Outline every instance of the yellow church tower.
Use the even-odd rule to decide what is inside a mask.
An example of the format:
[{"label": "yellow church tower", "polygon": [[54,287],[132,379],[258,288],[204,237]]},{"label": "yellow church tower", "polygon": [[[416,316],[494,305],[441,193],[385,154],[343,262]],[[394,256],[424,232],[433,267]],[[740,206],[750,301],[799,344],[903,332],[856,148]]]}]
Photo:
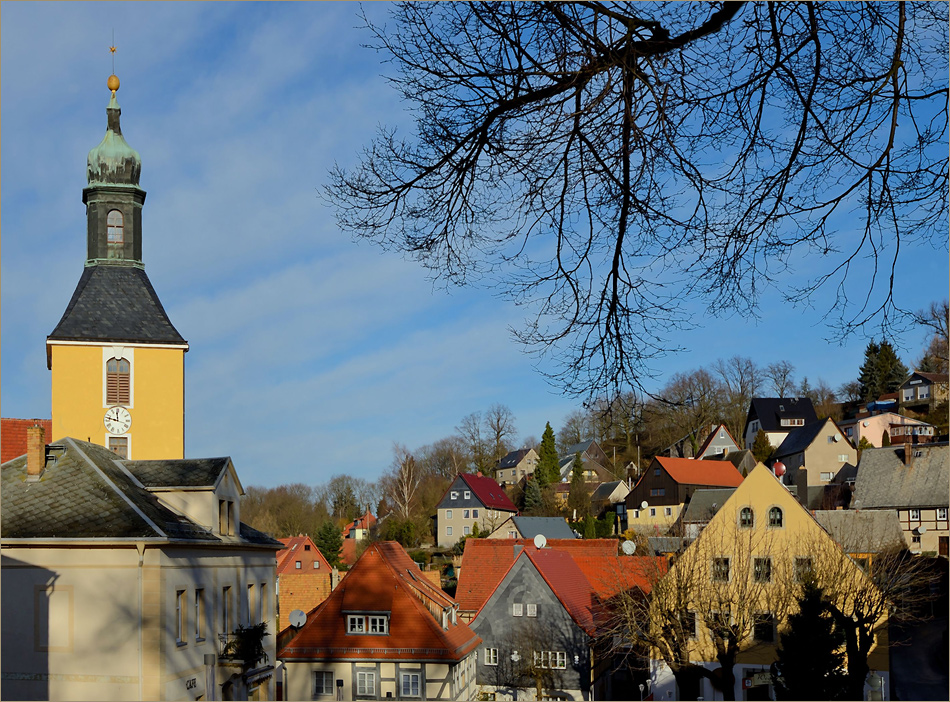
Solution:
[{"label": "yellow church tower", "polygon": [[62,318],[47,339],[47,363],[52,373],[52,436],[68,436],[101,444],[129,459],[171,459],[184,457],[184,356],[189,346],[172,324],[146,274],[142,260],[142,210],[146,194],[139,186],[141,159],[123,138],[120,127],[120,108],[115,97],[120,83],[114,74],[107,81],[112,96],[107,108],[107,130],[101,143],[89,152],[87,163],[88,186],[82,191],[87,213],[87,257],[81,278]]}]

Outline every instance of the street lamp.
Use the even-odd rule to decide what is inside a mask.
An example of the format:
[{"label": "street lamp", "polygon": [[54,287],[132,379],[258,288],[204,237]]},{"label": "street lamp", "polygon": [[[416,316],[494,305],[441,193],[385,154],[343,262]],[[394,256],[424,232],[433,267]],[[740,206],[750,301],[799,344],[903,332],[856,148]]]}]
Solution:
[{"label": "street lamp", "polygon": [[870,688],[867,700],[883,700],[883,677],[879,675],[872,669],[867,679],[867,683]]}]

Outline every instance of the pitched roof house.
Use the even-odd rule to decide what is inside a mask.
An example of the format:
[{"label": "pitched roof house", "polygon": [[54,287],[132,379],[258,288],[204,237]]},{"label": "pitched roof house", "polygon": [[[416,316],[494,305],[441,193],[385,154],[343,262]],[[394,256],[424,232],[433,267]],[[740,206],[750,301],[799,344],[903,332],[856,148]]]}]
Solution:
[{"label": "pitched roof house", "polygon": [[908,443],[928,443],[934,440],[935,428],[931,424],[892,412],[871,413],[860,413],[851,419],[839,421],[838,425],[854,446],[858,446],[863,437],[874,447],[882,447],[884,435],[888,436],[890,444]]},{"label": "pitched roof house", "polygon": [[0,528],[3,628],[3,699],[180,699],[185,693],[210,697],[273,695],[274,639],[263,639],[268,661],[244,667],[224,648],[238,625],[266,623],[272,627],[275,617],[275,555],[282,544],[240,522],[241,485],[230,458],[162,460],[122,460],[105,447],[71,438],[46,445],[41,426],[32,432],[27,454],[1,465],[3,519]]},{"label": "pitched roof house", "polygon": [[792,429],[816,422],[818,419],[810,399],[806,397],[800,398],[755,398],[751,400],[746,422],[744,436],[744,448],[751,449],[756,435],[760,429],[764,431],[772,446],[778,447]]},{"label": "pitched roof house", "polygon": [[279,613],[277,629],[279,631],[289,626],[289,615],[293,610],[309,611],[326,599],[332,588],[333,570],[308,534],[279,539],[285,548],[277,552],[277,598]]},{"label": "pitched roof house", "polygon": [[509,517],[517,513],[517,509],[497,482],[478,473],[457,475],[437,505],[436,525],[437,533],[436,543],[441,549],[453,546],[461,538],[472,533],[473,528],[477,523],[480,533],[489,533]]},{"label": "pitched roof house", "polygon": [[591,511],[593,515],[599,518],[607,513],[608,511],[619,516],[621,525],[626,523],[626,498],[632,487],[624,480],[617,480],[600,484],[591,494]]},{"label": "pitched roof house", "polygon": [[859,462],[852,507],[863,510],[887,510],[896,512],[906,541],[914,552],[931,551],[950,556],[950,527],[948,523],[948,485],[950,481],[950,448],[947,444],[905,445],[865,450]]},{"label": "pitched roof house", "polygon": [[533,475],[536,466],[539,459],[537,452],[532,448],[524,448],[510,452],[501,459],[495,471],[495,477],[500,485],[509,485],[518,483],[523,478]]},{"label": "pitched roof house", "polygon": [[598,483],[611,480],[615,478],[609,468],[609,459],[595,440],[586,440],[568,447],[563,451],[559,462],[560,482],[570,482],[572,469],[576,454],[580,454],[583,462],[585,481]]},{"label": "pitched roof house", "polygon": [[898,403],[901,411],[908,410],[923,414],[930,412],[937,404],[947,401],[950,378],[947,373],[926,373],[915,370],[901,385],[898,391]]},{"label": "pitched roof house", "polygon": [[548,539],[573,539],[575,535],[565,519],[560,517],[536,517],[511,516],[486,537],[492,539],[533,539],[538,535],[542,535]]},{"label": "pitched roof house", "polygon": [[700,446],[695,457],[699,459],[705,459],[714,456],[726,455],[732,452],[739,451],[741,447],[738,444],[733,438],[725,424],[720,424],[714,428]]},{"label": "pitched roof house", "polygon": [[340,693],[347,699],[472,699],[474,695],[475,651],[481,639],[457,617],[458,604],[421,574],[417,565],[396,542],[377,542],[370,545],[328,598],[310,613],[300,630],[282,632],[278,658],[286,665],[287,699],[338,699]]},{"label": "pitched roof house", "polygon": [[804,469],[807,474],[807,485],[812,486],[830,484],[844,465],[857,465],[857,451],[834,421],[829,418],[814,422],[790,431],[773,455],[774,459],[782,462],[785,466],[790,483],[795,470]]}]

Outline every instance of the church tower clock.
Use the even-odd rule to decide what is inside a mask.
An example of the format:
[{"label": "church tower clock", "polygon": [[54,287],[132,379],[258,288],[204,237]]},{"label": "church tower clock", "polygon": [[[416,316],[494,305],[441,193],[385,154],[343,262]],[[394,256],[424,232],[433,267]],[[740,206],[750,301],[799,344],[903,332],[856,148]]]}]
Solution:
[{"label": "church tower clock", "polygon": [[146,194],[139,184],[142,160],[121,135],[120,110],[116,97],[120,81],[113,74],[107,82],[112,96],[107,108],[107,130],[101,143],[89,152],[87,163],[87,187],[82,191],[87,213],[87,256],[83,273],[59,323],[47,338],[47,363],[52,373],[52,436],[69,436],[105,445],[124,457],[139,459],[184,458],[184,356],[189,346],[170,321],[144,270],[142,251],[142,211]]}]

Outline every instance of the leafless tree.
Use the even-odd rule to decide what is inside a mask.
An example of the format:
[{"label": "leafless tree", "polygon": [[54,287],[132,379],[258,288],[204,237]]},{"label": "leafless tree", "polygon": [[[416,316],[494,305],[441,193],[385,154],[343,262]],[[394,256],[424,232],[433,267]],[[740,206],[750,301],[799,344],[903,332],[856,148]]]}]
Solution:
[{"label": "leafless tree", "polygon": [[[408,139],[384,128],[352,170],[334,167],[325,191],[344,230],[415,257],[436,278],[454,285],[481,281],[527,307],[529,318],[514,334],[532,350],[552,357],[551,378],[572,393],[598,395],[639,386],[653,358],[673,351],[669,331],[693,327],[690,301],[706,304],[710,314],[754,314],[762,289],[775,289],[775,277],[796,282],[781,288],[792,304],[818,300],[816,289],[828,290],[826,317],[844,334],[874,323],[889,328],[903,318],[891,292],[899,251],[926,243],[942,250],[947,233],[947,3],[605,3],[592,0],[578,3],[403,3],[395,8],[391,24],[368,25],[374,47],[393,63],[392,83],[413,111],[417,129]],[[871,270],[857,265],[865,257],[872,259]]]},{"label": "leafless tree", "polygon": [[463,418],[456,428],[468,447],[471,469],[490,474],[491,454],[486,441],[483,424],[483,418],[481,412],[473,412]]},{"label": "leafless tree", "polygon": [[559,455],[566,455],[568,448],[591,438],[592,434],[591,419],[587,411],[581,410],[575,410],[568,414],[556,435],[557,441],[557,447]]},{"label": "leafless tree", "polygon": [[726,425],[733,437],[741,437],[744,428],[751,399],[758,394],[763,382],[763,371],[752,359],[736,355],[726,360],[718,359],[712,368],[720,380],[724,391],[723,396],[721,419]]},{"label": "leafless tree", "polygon": [[948,356],[950,356],[950,331],[947,326],[950,322],[950,303],[945,300],[941,302],[934,302],[926,309],[918,311],[914,316],[917,323],[933,330],[933,335],[930,340],[919,365],[930,364],[929,372],[948,373]]},{"label": "leafless tree", "polygon": [[509,407],[502,404],[496,403],[489,407],[484,416],[485,427],[487,431],[487,439],[491,447],[491,468],[494,469],[502,458],[508,453],[512,442],[517,433],[514,416]]},{"label": "leafless tree", "polygon": [[464,439],[456,434],[438,440],[428,445],[423,446],[414,453],[421,468],[428,473],[450,480],[460,473],[466,472],[468,468],[468,448]]},{"label": "leafless tree", "polygon": [[787,361],[783,360],[768,365],[765,372],[767,378],[771,383],[771,389],[775,394],[776,397],[783,398],[788,397],[794,388],[794,365]]},{"label": "leafless tree", "polygon": [[399,517],[404,520],[409,520],[412,516],[416,498],[421,479],[421,470],[417,467],[415,459],[406,447],[399,444],[394,444],[393,449],[394,458],[389,471],[380,480],[388,502]]}]

